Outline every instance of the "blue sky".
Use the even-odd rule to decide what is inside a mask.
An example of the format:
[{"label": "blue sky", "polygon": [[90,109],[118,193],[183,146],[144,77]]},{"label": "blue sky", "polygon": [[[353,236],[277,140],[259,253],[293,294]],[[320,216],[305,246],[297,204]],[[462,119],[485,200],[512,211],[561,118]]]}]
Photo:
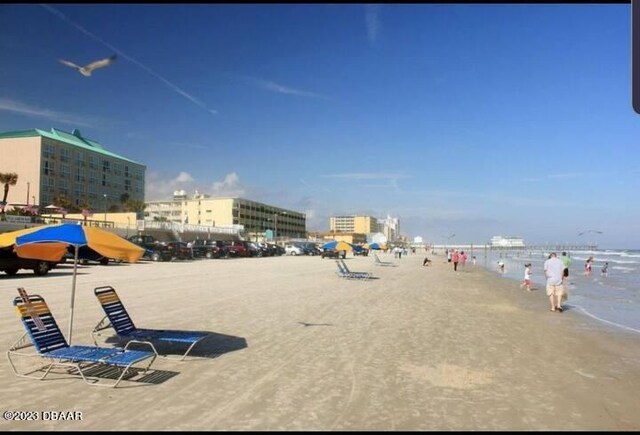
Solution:
[{"label": "blue sky", "polygon": [[[400,217],[402,233],[440,244],[451,233],[457,243],[484,243],[495,235],[522,236],[527,243],[596,241],[601,247],[640,248],[639,158],[640,118],[631,107],[631,5],[209,5],[191,5],[0,5],[0,130],[75,128],[115,152],[147,165],[146,200],[169,198],[175,189],[197,190],[214,195],[235,195],[307,213],[309,230],[326,230],[331,214],[361,214]],[[63,58],[82,65],[114,53],[120,58],[87,78],[57,61]]]}]

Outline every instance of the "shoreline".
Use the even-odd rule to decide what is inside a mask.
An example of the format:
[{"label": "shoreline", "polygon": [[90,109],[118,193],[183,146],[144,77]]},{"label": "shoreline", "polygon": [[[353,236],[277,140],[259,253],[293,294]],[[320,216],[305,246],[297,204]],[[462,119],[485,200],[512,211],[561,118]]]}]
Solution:
[{"label": "shoreline", "polygon": [[[438,255],[429,267],[421,267],[423,255],[409,255],[399,260],[381,253],[380,260],[395,262],[399,267],[374,267],[372,257],[346,257],[350,270],[373,272],[378,279],[362,282],[338,278],[334,261],[317,257],[288,257],[79,267],[73,344],[90,344],[89,333],[103,315],[92,290],[99,285],[113,285],[138,328],[200,330],[218,333],[224,340],[194,348],[194,357],[181,362],[159,358],[152,367],[168,377],[156,385],[125,382],[117,389],[95,388],[74,377],[41,381],[15,377],[5,358],[0,376],[0,392],[6,410],[53,410],[83,413],[83,421],[1,421],[0,430],[522,430],[640,430],[640,372],[640,342],[634,333],[614,333],[571,308],[562,313],[549,313],[545,290],[528,292],[477,265],[473,270],[470,262],[458,274]],[[66,333],[71,278],[65,267],[42,279],[20,273],[18,278],[0,278],[4,301],[0,306],[0,340],[7,349],[24,331],[10,304],[18,286],[45,297],[62,330]],[[229,343],[246,343],[229,349]]]}]

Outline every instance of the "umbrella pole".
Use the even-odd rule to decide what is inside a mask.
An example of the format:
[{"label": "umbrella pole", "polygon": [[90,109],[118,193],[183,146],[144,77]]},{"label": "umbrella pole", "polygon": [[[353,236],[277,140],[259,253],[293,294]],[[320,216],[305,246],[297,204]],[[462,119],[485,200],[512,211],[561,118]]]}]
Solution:
[{"label": "umbrella pole", "polygon": [[74,263],[73,275],[72,284],[71,301],[70,308],[70,316],[68,336],[68,344],[71,345],[72,341],[72,334],[74,307],[75,294],[78,256],[79,247],[75,246]]}]

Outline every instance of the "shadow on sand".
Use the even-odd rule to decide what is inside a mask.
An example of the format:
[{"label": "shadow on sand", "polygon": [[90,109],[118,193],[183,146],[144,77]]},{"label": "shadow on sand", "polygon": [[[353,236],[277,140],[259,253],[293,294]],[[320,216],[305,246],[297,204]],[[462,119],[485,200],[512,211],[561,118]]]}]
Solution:
[{"label": "shadow on sand", "polygon": [[[248,347],[246,338],[205,331],[188,331],[191,332],[202,332],[210,335],[196,344],[187,356],[186,361],[191,357],[208,358],[216,358],[226,353],[243,349]],[[182,356],[189,347],[185,345],[176,345],[159,341],[152,341],[160,355]],[[122,345],[126,342],[114,335],[105,340],[106,343]],[[134,343],[129,346],[130,349],[149,350],[147,345]]]}]

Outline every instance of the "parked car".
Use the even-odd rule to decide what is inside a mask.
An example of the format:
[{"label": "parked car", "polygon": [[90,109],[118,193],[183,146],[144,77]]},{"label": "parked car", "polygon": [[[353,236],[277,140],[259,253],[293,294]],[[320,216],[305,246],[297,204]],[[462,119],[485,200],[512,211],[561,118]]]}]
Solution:
[{"label": "parked car", "polygon": [[342,258],[342,259],[346,258],[346,251],[339,251],[332,249],[325,249],[321,254],[322,259],[327,258]]},{"label": "parked car", "polygon": [[42,276],[47,274],[57,263],[41,260],[28,259],[19,257],[13,251],[13,246],[0,249],[0,270],[10,276],[15,276],[20,269],[31,269],[36,276]]},{"label": "parked car", "polygon": [[304,249],[300,246],[293,244],[289,244],[285,245],[285,251],[286,255],[295,255],[293,256],[299,255],[303,255],[305,254]]},{"label": "parked car", "polygon": [[145,252],[142,257],[144,259],[149,259],[155,261],[170,261],[173,256],[172,250],[165,244],[156,240],[153,236],[147,235],[135,235],[129,237],[127,240],[145,249]]},{"label": "parked car", "polygon": [[172,254],[171,260],[175,259],[184,260],[193,259],[193,253],[191,248],[186,242],[176,241],[171,241],[165,243],[170,250]]},{"label": "parked car", "polygon": [[216,240],[207,240],[197,239],[192,242],[192,247],[195,257],[202,257],[210,259],[213,258],[224,258],[228,256],[227,249],[224,242]]},{"label": "parked car", "polygon": [[231,241],[226,243],[227,250],[230,257],[248,257],[250,254],[246,247],[242,241]]},{"label": "parked car", "polygon": [[[92,262],[98,263],[102,265],[108,265],[110,260],[108,257],[105,257],[100,254],[87,246],[81,246],[78,250],[78,259],[80,264],[88,264]],[[73,262],[75,255],[75,249],[73,246],[69,246],[66,253],[60,263],[65,263],[69,261]]]},{"label": "parked car", "polygon": [[267,244],[268,248],[270,251],[272,256],[278,256],[285,255],[285,253],[286,253],[284,248],[278,245],[274,244]]}]

